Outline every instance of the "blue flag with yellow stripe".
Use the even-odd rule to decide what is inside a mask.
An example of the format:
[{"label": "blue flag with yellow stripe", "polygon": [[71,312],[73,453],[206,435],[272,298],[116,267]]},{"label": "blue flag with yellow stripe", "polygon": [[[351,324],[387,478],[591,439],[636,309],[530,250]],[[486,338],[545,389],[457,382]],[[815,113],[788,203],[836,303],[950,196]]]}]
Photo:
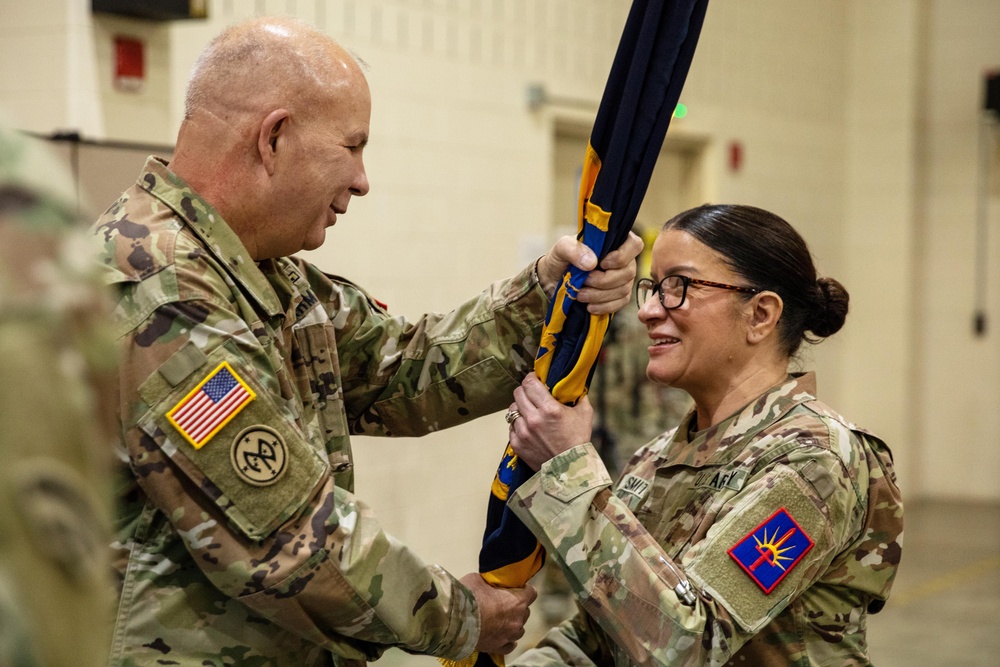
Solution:
[{"label": "blue flag with yellow stripe", "polygon": [[[709,0],[633,0],[585,154],[578,203],[578,237],[601,259],[625,241],[638,213],[693,57]],[[551,305],[533,369],[559,401],[571,405],[585,394],[611,317],[607,315],[592,315],[575,299],[589,273],[571,266],[564,276]],[[529,530],[505,507],[508,494],[535,473],[519,460],[508,445],[492,486],[483,545],[480,554],[480,573],[492,586],[521,587],[544,565],[544,550]],[[503,657],[473,654],[467,660],[454,664],[481,667],[503,667]]]}]

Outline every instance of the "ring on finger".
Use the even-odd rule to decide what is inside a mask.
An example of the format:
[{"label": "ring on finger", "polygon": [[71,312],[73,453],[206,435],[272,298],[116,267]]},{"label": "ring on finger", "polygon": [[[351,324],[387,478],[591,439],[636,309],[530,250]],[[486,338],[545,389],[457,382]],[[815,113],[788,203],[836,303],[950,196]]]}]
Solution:
[{"label": "ring on finger", "polygon": [[513,425],[516,420],[521,417],[520,411],[516,410],[509,410],[505,416],[505,420],[509,425]]}]

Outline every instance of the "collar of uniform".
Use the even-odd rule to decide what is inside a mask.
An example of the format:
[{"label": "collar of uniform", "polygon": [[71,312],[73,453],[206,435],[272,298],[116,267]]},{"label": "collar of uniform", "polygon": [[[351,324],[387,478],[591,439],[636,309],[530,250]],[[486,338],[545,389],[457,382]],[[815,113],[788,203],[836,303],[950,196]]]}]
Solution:
[{"label": "collar of uniform", "polygon": [[225,267],[234,280],[244,288],[271,317],[283,313],[278,298],[269,282],[249,255],[243,243],[218,212],[183,180],[169,169],[166,162],[156,157],[149,157],[138,185],[169,206],[186,225],[205,243],[207,248]]},{"label": "collar of uniform", "polygon": [[292,258],[277,258],[260,262],[259,266],[272,288],[285,312],[285,319],[289,322],[296,322],[313,306],[318,302],[303,272]]},{"label": "collar of uniform", "polygon": [[689,439],[687,427],[693,417],[694,409],[681,420],[673,441],[666,451],[667,457],[663,464],[682,463],[693,466],[701,466],[735,444],[744,442],[758,431],[782,416],[797,405],[815,399],[816,389],[816,380],[814,371],[801,374],[789,374],[785,381],[773,387],[746,405],[733,415],[716,425],[697,433]]}]

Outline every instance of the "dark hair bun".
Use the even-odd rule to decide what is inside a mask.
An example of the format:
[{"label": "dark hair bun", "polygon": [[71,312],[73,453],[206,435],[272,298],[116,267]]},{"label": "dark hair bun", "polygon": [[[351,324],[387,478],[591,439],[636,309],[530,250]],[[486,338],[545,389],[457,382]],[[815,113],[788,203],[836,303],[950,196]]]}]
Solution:
[{"label": "dark hair bun", "polygon": [[849,308],[849,295],[841,283],[833,278],[822,277],[817,279],[814,304],[811,316],[807,322],[805,328],[817,336],[823,338],[833,335],[843,327]]},{"label": "dark hair bun", "polygon": [[664,224],[663,229],[684,232],[722,256],[727,265],[747,284],[777,293],[784,303],[777,327],[779,349],[790,358],[794,356],[803,341],[816,343],[840,330],[844,324],[848,309],[849,294],[839,282],[830,278],[819,278],[811,254],[805,241],[788,222],[771,212],[750,206],[736,205],[705,205],[679,213]]}]

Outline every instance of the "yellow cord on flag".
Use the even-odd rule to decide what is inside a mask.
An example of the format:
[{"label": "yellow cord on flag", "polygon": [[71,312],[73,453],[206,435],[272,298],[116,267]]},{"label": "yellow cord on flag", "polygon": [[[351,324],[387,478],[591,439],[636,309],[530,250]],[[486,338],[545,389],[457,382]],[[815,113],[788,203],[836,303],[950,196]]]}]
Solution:
[{"label": "yellow cord on flag", "polygon": [[[459,661],[454,661],[446,659],[438,659],[444,667],[475,667],[479,656],[479,652],[473,652],[471,655],[464,659]],[[496,667],[505,667],[505,662],[502,656],[489,655],[490,659]]]}]

